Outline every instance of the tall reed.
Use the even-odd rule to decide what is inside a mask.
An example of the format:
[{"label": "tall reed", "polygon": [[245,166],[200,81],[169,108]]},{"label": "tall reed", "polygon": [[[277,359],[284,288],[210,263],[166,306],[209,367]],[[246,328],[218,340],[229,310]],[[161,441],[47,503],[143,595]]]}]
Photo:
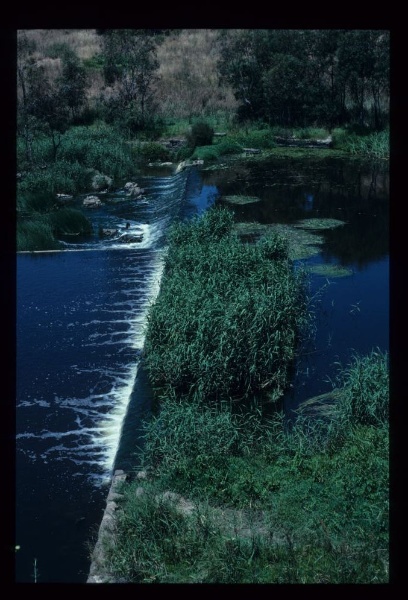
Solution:
[{"label": "tall reed", "polygon": [[277,237],[253,246],[242,244],[232,232],[233,216],[226,209],[216,209],[208,212],[200,219],[188,224],[180,223],[173,228],[169,236],[169,248],[159,297],[149,312],[145,346],[145,357],[147,370],[154,386],[173,390],[187,398],[215,400],[244,397],[263,390],[270,390],[277,399],[288,382],[288,370],[295,353],[296,342],[300,327],[305,323],[305,297],[302,279],[293,269],[287,253],[287,247],[283,239]]}]

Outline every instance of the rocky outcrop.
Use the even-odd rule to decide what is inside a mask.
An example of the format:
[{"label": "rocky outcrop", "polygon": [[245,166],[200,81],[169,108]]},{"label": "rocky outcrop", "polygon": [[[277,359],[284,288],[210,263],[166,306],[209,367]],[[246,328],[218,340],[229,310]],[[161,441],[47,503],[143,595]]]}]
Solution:
[{"label": "rocky outcrop", "polygon": [[89,208],[93,208],[101,206],[102,204],[101,200],[96,196],[91,195],[86,197],[83,201],[82,205]]},{"label": "rocky outcrop", "polygon": [[134,234],[130,233],[126,233],[128,234],[124,234],[117,240],[121,243],[138,243],[142,242],[143,238],[143,233],[136,233]]}]

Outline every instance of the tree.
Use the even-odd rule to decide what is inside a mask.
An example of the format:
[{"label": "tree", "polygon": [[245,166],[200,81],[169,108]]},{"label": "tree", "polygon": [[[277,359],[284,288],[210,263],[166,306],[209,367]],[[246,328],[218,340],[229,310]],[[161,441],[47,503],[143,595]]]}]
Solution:
[{"label": "tree", "polygon": [[52,85],[45,73],[44,68],[40,65],[34,65],[30,71],[28,79],[29,89],[27,96],[27,101],[25,110],[28,116],[35,119],[36,129],[43,132],[51,138],[53,154],[52,156],[55,163],[57,156],[57,152],[61,142],[61,137],[68,127],[69,123],[69,110],[66,101],[63,87],[57,83]]},{"label": "tree", "polygon": [[71,113],[71,119],[74,120],[85,103],[87,83],[85,70],[75,52],[68,48],[64,52],[61,58],[62,62],[62,74],[58,82],[60,89],[60,93]]},{"label": "tree", "polygon": [[388,111],[389,81],[389,31],[355,30],[226,30],[221,32],[221,57],[219,63],[220,76],[232,86],[236,97],[241,103],[238,114],[244,118],[261,119],[286,126],[303,125],[318,123],[330,128],[353,121],[363,126],[373,112],[373,125],[379,129],[384,123],[384,113]]},{"label": "tree", "polygon": [[156,56],[157,44],[157,39],[144,30],[124,29],[120,30],[106,30],[103,34],[103,51],[105,62],[104,75],[107,84],[116,84],[116,103],[129,114],[136,108],[140,113],[141,122],[144,121],[148,104],[151,99],[153,83],[157,78],[156,74],[159,64]]}]

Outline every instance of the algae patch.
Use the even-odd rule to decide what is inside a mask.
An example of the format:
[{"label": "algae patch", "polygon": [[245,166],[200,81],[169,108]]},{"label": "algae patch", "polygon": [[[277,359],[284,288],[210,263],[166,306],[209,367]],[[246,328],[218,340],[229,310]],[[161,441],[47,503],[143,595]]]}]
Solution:
[{"label": "algae patch", "polygon": [[260,201],[260,198],[255,196],[237,195],[231,195],[229,196],[224,196],[223,195],[222,200],[227,202],[231,204],[240,205],[250,204],[255,203]]},{"label": "algae patch", "polygon": [[311,218],[309,219],[303,219],[293,226],[295,227],[305,229],[317,230],[321,230],[332,229],[341,226],[345,224],[345,222],[337,219],[325,218]]},{"label": "algae patch", "polygon": [[308,271],[316,275],[319,275],[327,277],[340,277],[349,276],[353,274],[353,270],[339,265],[333,264],[321,264],[319,265],[312,265],[307,267]]},{"label": "algae patch", "polygon": [[255,239],[266,238],[278,234],[286,238],[289,246],[289,257],[293,260],[298,260],[307,258],[319,254],[321,251],[319,246],[323,243],[323,237],[310,232],[301,230],[286,224],[262,224],[254,222],[247,223],[242,222],[234,224],[237,235],[251,237]]}]

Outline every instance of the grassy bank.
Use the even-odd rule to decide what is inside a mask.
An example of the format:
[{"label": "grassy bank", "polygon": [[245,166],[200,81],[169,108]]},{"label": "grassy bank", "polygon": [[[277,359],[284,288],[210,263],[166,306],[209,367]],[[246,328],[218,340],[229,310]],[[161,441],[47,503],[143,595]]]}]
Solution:
[{"label": "grassy bank", "polygon": [[114,543],[106,547],[107,565],[111,573],[130,582],[181,583],[387,583],[388,574],[388,356],[377,351],[365,357],[355,357],[350,365],[341,371],[335,388],[337,400],[329,420],[302,416],[289,431],[279,411],[267,419],[256,411],[248,414],[232,411],[225,405],[213,407],[170,399],[163,403],[160,414],[145,425],[146,443],[143,458],[147,469],[148,479],[135,479],[124,486]]}]

